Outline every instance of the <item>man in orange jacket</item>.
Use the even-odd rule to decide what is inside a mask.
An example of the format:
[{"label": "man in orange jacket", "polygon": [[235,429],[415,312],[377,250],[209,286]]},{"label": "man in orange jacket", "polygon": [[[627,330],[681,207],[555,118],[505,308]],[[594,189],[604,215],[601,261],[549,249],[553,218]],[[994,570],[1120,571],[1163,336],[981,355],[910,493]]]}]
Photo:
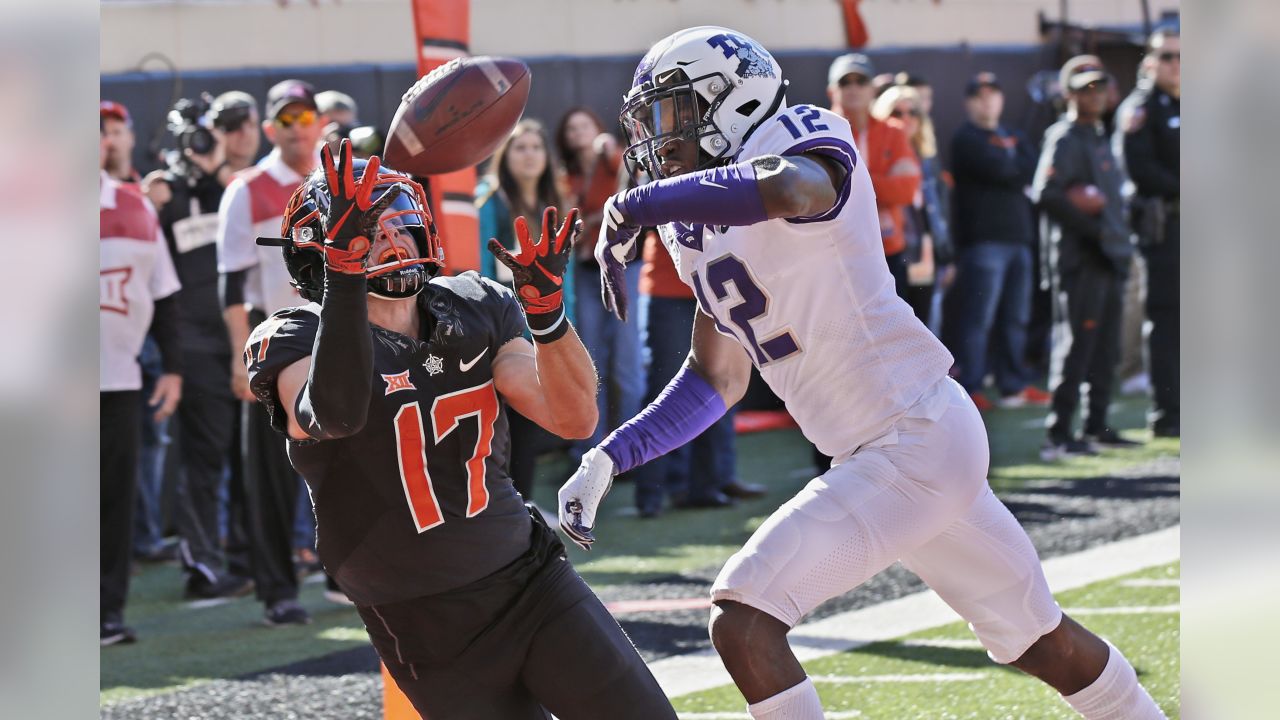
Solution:
[{"label": "man in orange jacket", "polygon": [[831,110],[849,120],[857,149],[870,174],[879,212],[879,219],[886,257],[895,282],[898,295],[904,298],[907,287],[907,263],[903,230],[904,209],[912,203],[921,186],[920,166],[901,123],[895,120],[881,121],[870,116],[870,109],[875,95],[870,81],[876,74],[870,59],[862,53],[851,53],[836,58],[830,67],[828,77],[828,94],[831,100]]}]

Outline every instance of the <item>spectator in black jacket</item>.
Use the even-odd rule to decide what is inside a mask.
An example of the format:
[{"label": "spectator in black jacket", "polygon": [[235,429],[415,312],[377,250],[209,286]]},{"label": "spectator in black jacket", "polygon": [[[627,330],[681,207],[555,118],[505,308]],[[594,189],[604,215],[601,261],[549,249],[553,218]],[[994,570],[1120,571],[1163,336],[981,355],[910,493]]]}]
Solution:
[{"label": "spectator in black jacket", "polygon": [[[1121,189],[1124,180],[1101,120],[1107,101],[1107,74],[1092,56],[1079,56],[1068,61],[1061,70],[1061,86],[1068,95],[1068,112],[1046,131],[1044,147],[1035,176],[1034,193],[1045,213],[1048,268],[1053,284],[1055,330],[1051,364],[1052,409],[1047,419],[1048,433],[1040,457],[1047,461],[1073,455],[1094,453],[1093,444],[1132,445],[1108,425],[1107,413],[1119,350],[1123,287],[1133,253]],[[1084,381],[1090,386],[1083,426],[1085,438],[1076,440],[1071,426]]]},{"label": "spectator in black jacket", "polygon": [[178,444],[181,472],[175,496],[174,523],[181,539],[179,555],[186,575],[184,597],[191,599],[232,596],[248,592],[247,536],[240,502],[230,509],[228,548],[234,553],[229,568],[220,537],[220,490],[229,461],[233,464],[231,494],[238,501],[243,494],[238,484],[237,402],[231,392],[230,367],[233,355],[223,322],[216,248],[217,212],[225,187],[235,173],[252,165],[260,144],[259,115],[256,100],[245,92],[231,91],[214,98],[208,119],[215,142],[210,152],[201,156],[190,151],[172,155],[169,168],[149,173],[142,186],[156,207],[182,287],[174,297],[182,311],[181,335],[186,397],[178,412]]},{"label": "spectator in black jacket", "polygon": [[1148,339],[1154,406],[1151,418],[1154,435],[1177,437],[1180,433],[1179,357],[1180,143],[1180,38],[1174,31],[1162,30],[1152,34],[1142,66],[1143,78],[1117,111],[1118,123],[1112,147],[1121,158],[1136,189],[1133,208],[1141,250],[1146,261],[1148,277],[1146,315],[1152,326]]},{"label": "spectator in black jacket", "polygon": [[1034,176],[1036,151],[1021,133],[1003,127],[999,122],[1003,107],[1003,95],[996,76],[988,71],[976,75],[966,87],[968,121],[957,132],[952,143],[952,159],[955,182],[955,222],[952,229],[958,253],[958,275],[955,289],[956,333],[948,333],[959,368],[959,380],[981,411],[991,408],[991,402],[982,394],[983,382],[989,368],[988,347],[995,351],[991,362],[1002,407],[1048,403],[1048,394],[1030,384],[1024,361],[1026,334],[1031,308],[1033,220],[1026,189]]}]

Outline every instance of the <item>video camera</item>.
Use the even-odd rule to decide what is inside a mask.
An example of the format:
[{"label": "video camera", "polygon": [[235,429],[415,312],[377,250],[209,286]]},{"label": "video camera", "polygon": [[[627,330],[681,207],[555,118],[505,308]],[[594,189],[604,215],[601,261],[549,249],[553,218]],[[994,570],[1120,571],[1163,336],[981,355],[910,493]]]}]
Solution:
[{"label": "video camera", "polygon": [[209,121],[208,116],[212,98],[208,93],[203,93],[197,98],[183,98],[178,100],[170,111],[167,118],[167,128],[176,139],[179,151],[184,153],[188,150],[197,155],[207,155],[215,149],[216,140],[208,127]]}]

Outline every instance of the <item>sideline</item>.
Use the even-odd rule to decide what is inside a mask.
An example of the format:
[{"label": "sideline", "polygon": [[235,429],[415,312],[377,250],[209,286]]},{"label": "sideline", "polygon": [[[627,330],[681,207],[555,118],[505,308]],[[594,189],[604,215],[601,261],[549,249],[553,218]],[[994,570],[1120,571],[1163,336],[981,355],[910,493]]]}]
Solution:
[{"label": "sideline", "polygon": [[[872,642],[887,640],[960,620],[959,616],[931,591],[924,591],[872,606],[849,611],[797,626],[790,635],[791,644],[798,658],[805,661],[856,648]],[[1094,547],[1080,552],[1049,558],[1042,562],[1050,588],[1057,593],[1178,560],[1180,556],[1180,524],[1166,529]],[[672,698],[733,683],[713,649],[661,659],[648,665],[668,697]]]}]

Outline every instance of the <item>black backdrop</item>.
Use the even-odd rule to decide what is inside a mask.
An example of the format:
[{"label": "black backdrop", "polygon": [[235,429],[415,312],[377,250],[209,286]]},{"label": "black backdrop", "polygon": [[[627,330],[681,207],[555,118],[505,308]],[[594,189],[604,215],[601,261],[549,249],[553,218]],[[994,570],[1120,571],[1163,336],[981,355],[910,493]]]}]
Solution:
[{"label": "black backdrop", "polygon": [[[133,116],[138,139],[134,163],[143,173],[158,166],[148,147],[158,137],[165,148],[173,146],[164,130],[165,114],[176,97],[190,97],[204,90],[214,95],[231,89],[250,92],[262,102],[269,86],[290,76],[311,82],[318,90],[337,89],[349,94],[358,102],[362,122],[384,128],[395,112],[404,90],[416,79],[416,67],[408,63],[396,64],[247,69],[189,72],[179,76],[157,72],[136,72],[102,76],[101,97],[125,103]],[[1050,107],[1033,102],[1025,88],[1035,72],[1054,66],[1057,58],[1050,45],[997,47],[893,48],[867,52],[880,72],[905,70],[926,76],[934,87],[934,118],[940,149],[946,162],[950,137],[963,118],[963,88],[969,76],[987,69],[998,74],[1006,94],[1005,122],[1037,138],[1053,117]],[[533,78],[526,116],[542,120],[552,130],[566,108],[580,104],[593,108],[615,132],[614,119],[639,55],[603,57],[547,57],[527,59]],[[826,105],[826,70],[837,51],[790,51],[776,54],[790,85],[787,101]],[[1122,82],[1133,76],[1129,69],[1113,69]]]}]

